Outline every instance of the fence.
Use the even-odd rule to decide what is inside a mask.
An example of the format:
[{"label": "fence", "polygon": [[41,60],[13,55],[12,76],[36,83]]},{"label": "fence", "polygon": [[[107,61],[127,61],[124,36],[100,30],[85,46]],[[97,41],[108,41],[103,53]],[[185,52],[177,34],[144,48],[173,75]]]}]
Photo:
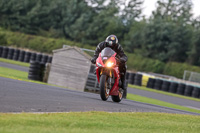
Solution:
[{"label": "fence", "polygon": [[194,82],[196,82],[200,83],[200,73],[189,71],[185,70],[184,73],[183,79],[186,80]]}]

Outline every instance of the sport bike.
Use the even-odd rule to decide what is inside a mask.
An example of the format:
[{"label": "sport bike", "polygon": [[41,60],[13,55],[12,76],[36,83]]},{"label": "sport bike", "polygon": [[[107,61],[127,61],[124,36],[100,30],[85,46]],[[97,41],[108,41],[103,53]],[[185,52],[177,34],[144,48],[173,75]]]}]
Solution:
[{"label": "sport bike", "polygon": [[110,48],[108,47],[107,47],[103,49],[99,55],[99,56],[96,61],[96,75],[99,83],[100,89],[100,96],[103,101],[105,101],[109,98],[110,94],[112,99],[114,102],[119,102],[122,100],[123,96],[123,89],[121,88],[122,84],[120,77],[120,73],[118,65],[119,63],[119,58],[116,57],[117,53]]}]

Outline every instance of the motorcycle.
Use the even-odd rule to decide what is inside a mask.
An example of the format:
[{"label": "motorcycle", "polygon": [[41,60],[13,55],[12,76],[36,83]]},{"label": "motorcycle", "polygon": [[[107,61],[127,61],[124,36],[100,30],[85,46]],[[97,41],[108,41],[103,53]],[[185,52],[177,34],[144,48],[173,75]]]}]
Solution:
[{"label": "motorcycle", "polygon": [[100,89],[100,96],[103,101],[105,101],[109,98],[110,94],[112,99],[114,102],[119,102],[122,100],[124,91],[123,91],[122,87],[121,89],[122,83],[120,77],[120,73],[118,65],[119,63],[117,56],[116,57],[117,53],[110,48],[108,47],[107,47],[103,49],[99,55],[99,56],[96,61],[96,73],[97,79],[99,83]]}]

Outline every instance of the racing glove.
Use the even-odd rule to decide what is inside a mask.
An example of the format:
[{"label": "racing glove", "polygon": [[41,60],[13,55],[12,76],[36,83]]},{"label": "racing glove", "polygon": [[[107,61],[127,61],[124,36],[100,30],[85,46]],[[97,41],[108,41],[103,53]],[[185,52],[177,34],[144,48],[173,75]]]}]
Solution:
[{"label": "racing glove", "polygon": [[96,58],[92,58],[91,61],[91,63],[96,64]]},{"label": "racing glove", "polygon": [[122,56],[120,59],[119,57],[120,63],[125,63],[126,62],[126,58],[125,60]]}]

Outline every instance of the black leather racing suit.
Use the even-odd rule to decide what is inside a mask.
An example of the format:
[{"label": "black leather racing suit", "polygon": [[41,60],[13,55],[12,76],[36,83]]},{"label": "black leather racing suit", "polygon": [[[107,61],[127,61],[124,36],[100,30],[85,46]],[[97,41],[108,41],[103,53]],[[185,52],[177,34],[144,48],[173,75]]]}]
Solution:
[{"label": "black leather racing suit", "polygon": [[[123,49],[119,43],[117,44],[113,47],[111,47],[109,48],[112,48],[117,54],[120,58],[122,62],[125,62],[123,63],[127,62],[128,59],[123,50]],[[109,47],[109,46],[106,45],[108,44],[104,41],[100,43],[99,43],[96,49],[94,54],[94,58],[97,59],[99,55],[100,52],[106,47]]]}]

